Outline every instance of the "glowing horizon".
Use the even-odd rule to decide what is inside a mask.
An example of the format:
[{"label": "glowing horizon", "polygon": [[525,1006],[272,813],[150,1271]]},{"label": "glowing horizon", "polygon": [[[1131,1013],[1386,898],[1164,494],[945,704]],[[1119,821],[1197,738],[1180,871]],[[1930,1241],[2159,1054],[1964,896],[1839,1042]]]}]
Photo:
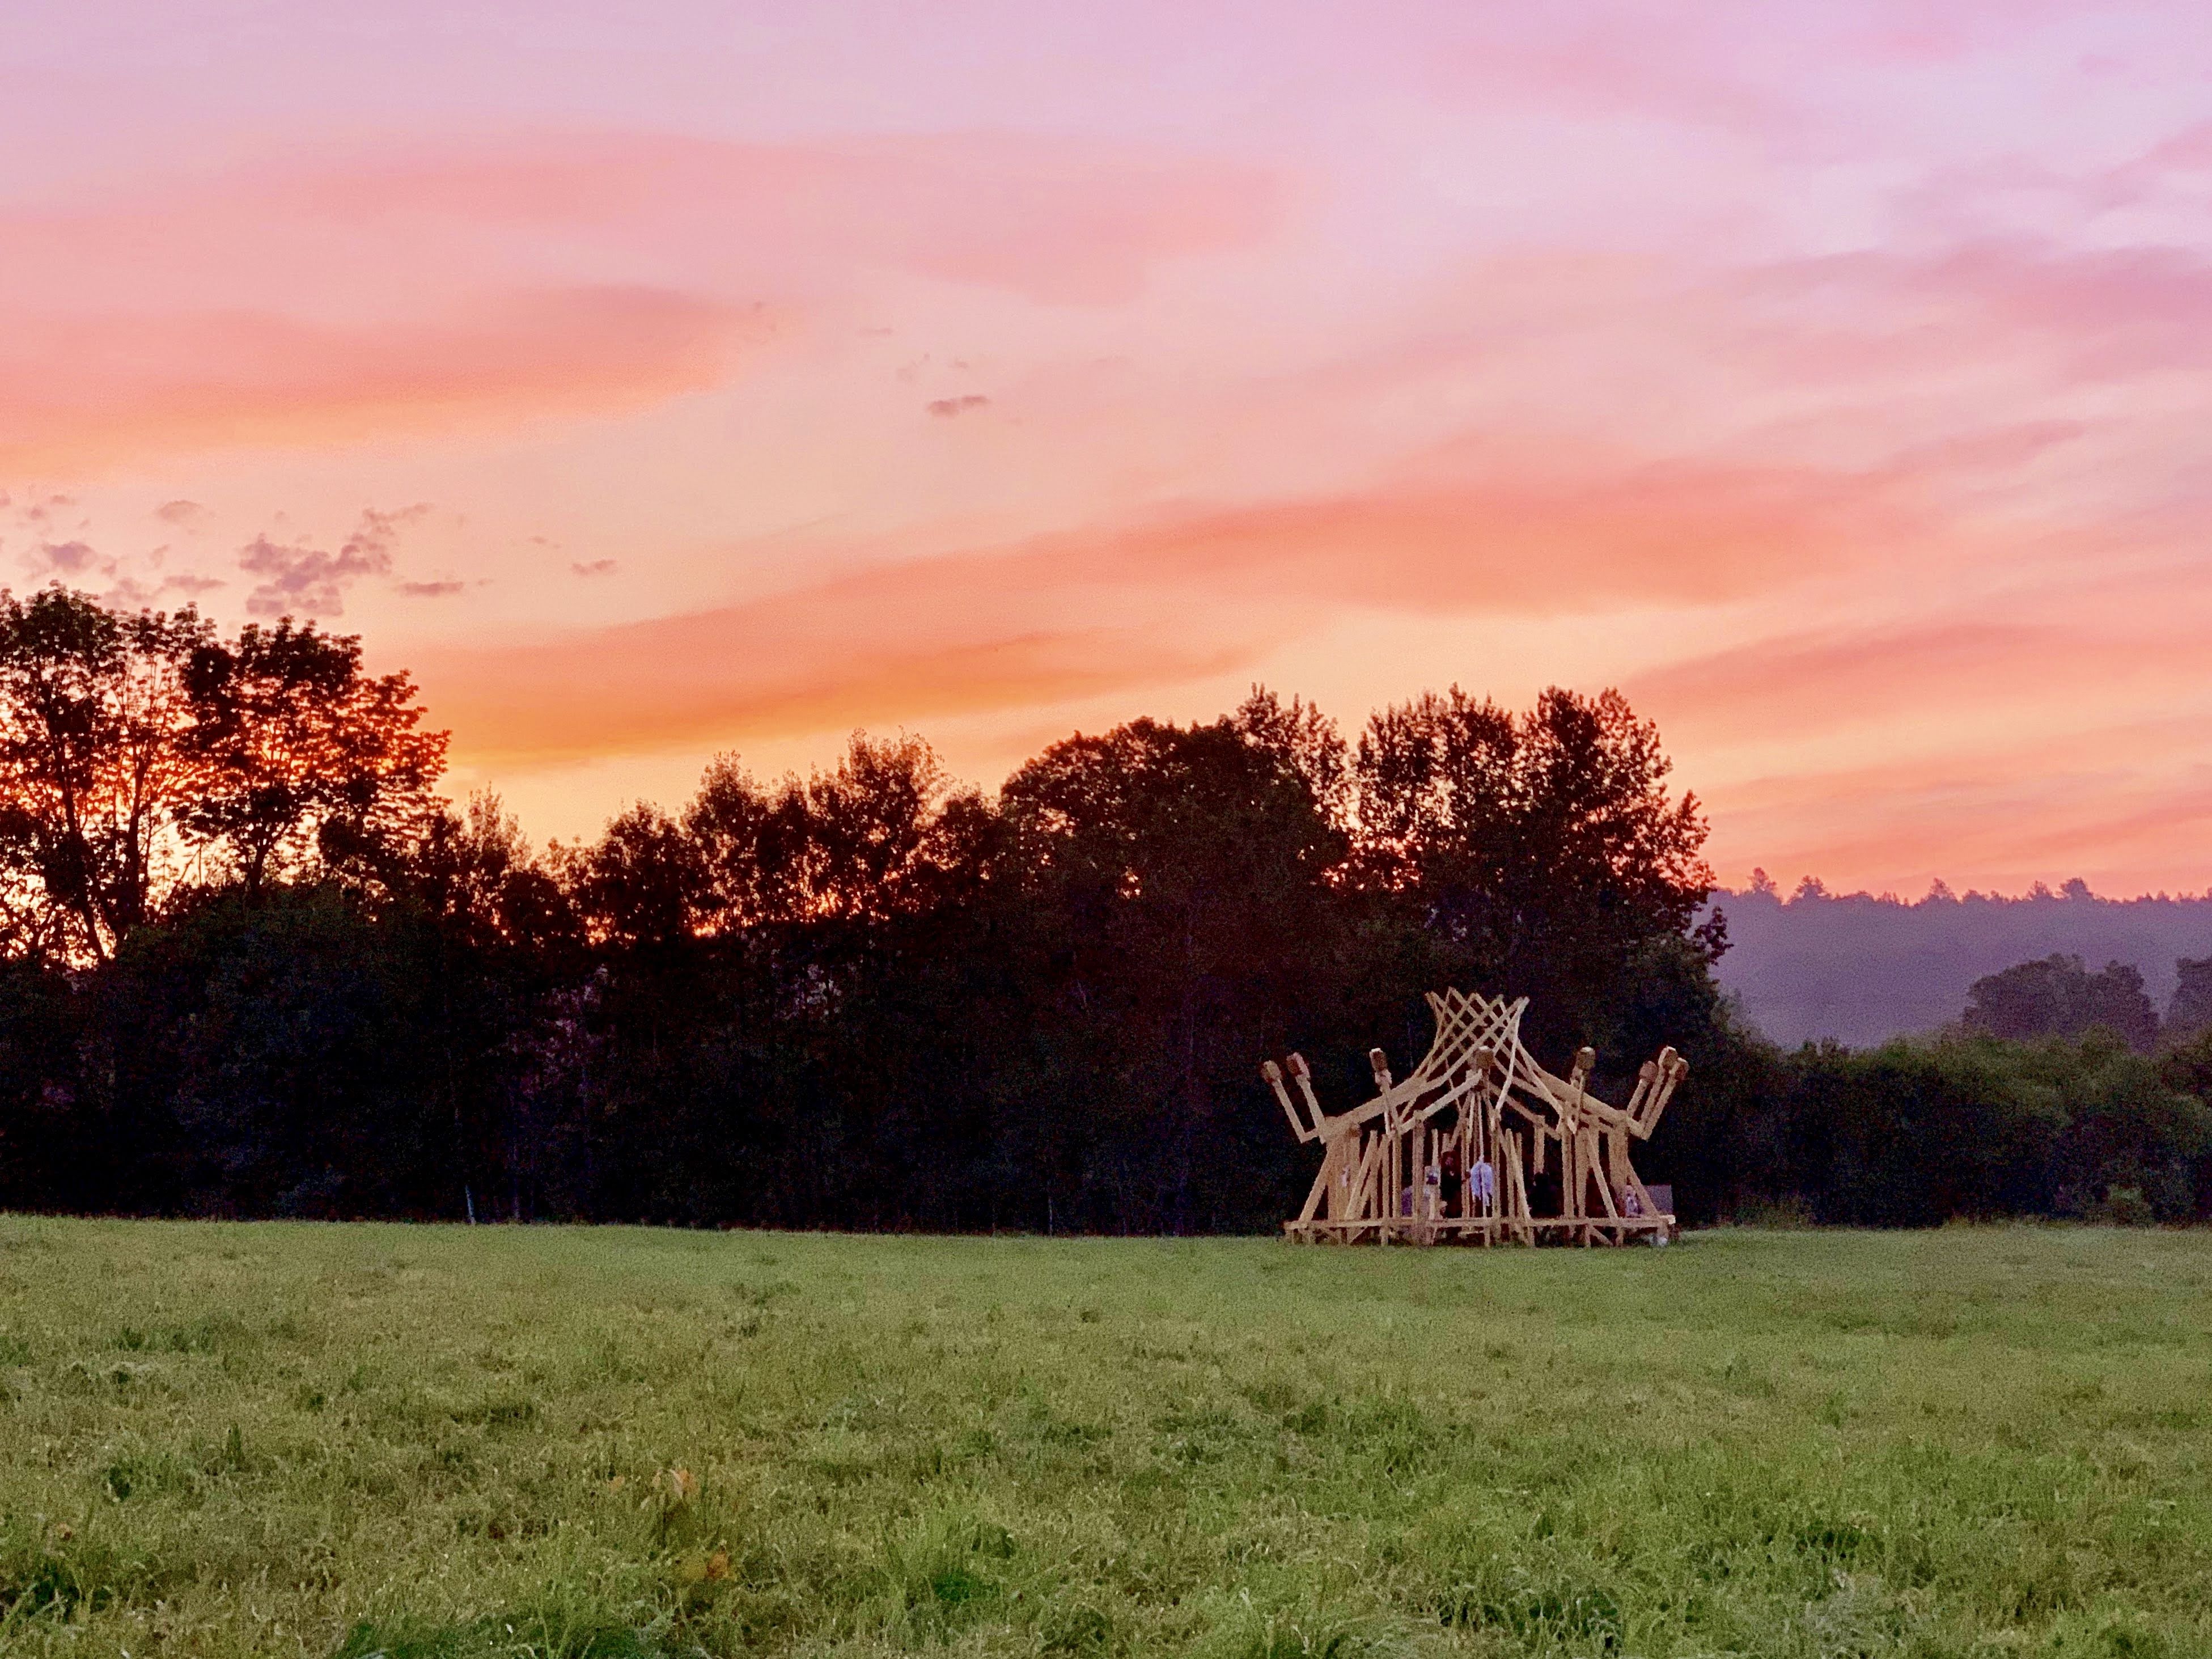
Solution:
[{"label": "glowing horizon", "polygon": [[584,835],[636,796],[677,804],[720,750],[767,774],[830,758],[854,726],[915,729],[987,787],[1048,741],[1137,716],[1210,719],[1261,680],[1358,726],[1374,707],[1452,684],[1522,707],[1547,684],[1624,690],[1710,811],[1719,876],[1905,893],[2086,880],[2110,893],[2212,888],[2212,679],[2200,671],[2212,608],[2203,413],[2212,399],[2212,37],[2179,4],[1650,6],[1194,9],[676,5],[645,21],[596,3],[333,6],[288,20],[215,0],[158,6],[77,0],[18,20],[0,110],[0,578],[243,617],[312,614],[416,674],[454,744],[456,787],[496,787],[535,836]]}]

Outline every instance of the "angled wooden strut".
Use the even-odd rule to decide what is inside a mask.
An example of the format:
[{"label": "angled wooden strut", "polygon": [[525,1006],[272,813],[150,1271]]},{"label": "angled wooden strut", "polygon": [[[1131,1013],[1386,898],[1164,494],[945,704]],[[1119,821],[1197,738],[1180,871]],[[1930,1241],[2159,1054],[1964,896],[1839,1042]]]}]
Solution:
[{"label": "angled wooden strut", "polygon": [[[1527,1003],[1446,991],[1427,996],[1437,1030],[1428,1054],[1402,1081],[1395,1081],[1382,1049],[1370,1051],[1376,1094],[1359,1106],[1334,1116],[1322,1108],[1302,1056],[1261,1067],[1299,1141],[1322,1143],[1322,1164],[1299,1215],[1284,1224],[1287,1237],[1305,1242],[1534,1243],[1544,1233],[1584,1244],[1672,1236],[1676,1218],[1660,1211],[1629,1159],[1630,1142],[1649,1138],[1689,1066],[1670,1047],[1642,1066],[1627,1106],[1616,1108],[1589,1091],[1595,1052],[1580,1049],[1564,1079],[1540,1066],[1520,1041],[1520,1024]],[[1555,1213],[1536,1213],[1530,1178],[1546,1176],[1554,1147],[1559,1182]]]}]

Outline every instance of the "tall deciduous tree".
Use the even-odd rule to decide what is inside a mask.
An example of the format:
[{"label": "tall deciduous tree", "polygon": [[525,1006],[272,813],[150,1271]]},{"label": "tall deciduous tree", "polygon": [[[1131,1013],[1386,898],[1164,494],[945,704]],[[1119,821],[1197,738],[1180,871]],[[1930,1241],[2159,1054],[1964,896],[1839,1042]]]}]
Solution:
[{"label": "tall deciduous tree", "polygon": [[1020,886],[1030,971],[1059,1076],[1040,1110],[1066,1115],[1066,1137],[1091,1140],[1091,1181],[1120,1188],[1105,1209],[1147,1231],[1211,1224],[1265,1196],[1279,1133],[1246,1085],[1251,1061],[1317,986],[1336,982],[1347,907],[1337,904],[1329,881],[1346,848],[1300,757],[1316,746],[1281,740],[1287,726],[1271,719],[1230,719],[1188,729],[1148,720],[1054,744],[1010,778],[1000,797]]},{"label": "tall deciduous tree", "polygon": [[639,803],[611,821],[596,846],[556,849],[566,882],[598,943],[622,949],[665,949],[690,940],[702,930],[710,903],[707,872],[696,843],[678,823],[656,806]]},{"label": "tall deciduous tree", "polygon": [[1962,1022],[1968,1030],[2016,1041],[2053,1036],[2073,1038],[2096,1026],[2110,1030],[2139,1052],[2148,1052],[2157,1041],[2159,1021],[2139,969],[2130,964],[2112,961],[2101,973],[2089,973],[2079,957],[2062,953],[2021,963],[1973,981]]},{"label": "tall deciduous tree", "polygon": [[86,595],[53,587],[21,600],[0,593],[0,918],[13,951],[84,963],[107,960],[125,935],[159,915],[180,890],[239,884],[252,896],[270,883],[316,870],[360,878],[398,872],[437,823],[442,807],[433,789],[443,765],[446,735],[426,731],[407,676],[363,673],[359,641],[286,621],[270,629],[252,624],[228,641],[190,608],[173,614],[118,611]]},{"label": "tall deciduous tree", "polygon": [[286,618],[271,629],[249,623],[233,641],[205,640],[191,652],[185,677],[192,717],[186,744],[202,774],[201,790],[179,816],[186,836],[224,859],[250,895],[313,853],[335,864],[411,847],[429,833],[441,807],[433,788],[443,769],[447,734],[423,730],[412,684],[404,673],[373,677],[362,672],[359,639],[330,635]]},{"label": "tall deciduous tree", "polygon": [[174,615],[114,613],[88,596],[55,587],[21,599],[0,592],[0,880],[5,880],[13,945],[18,949],[78,959],[106,959],[121,937],[148,918],[179,872],[168,857],[168,832],[204,783],[204,768],[187,741],[194,714],[185,686],[187,664],[212,640],[212,629],[189,608]]},{"label": "tall deciduous tree", "polygon": [[[1591,1035],[1590,1021],[1656,943],[1685,939],[1714,879],[1700,853],[1707,828],[1694,796],[1670,797],[1665,784],[1670,768],[1656,729],[1611,690],[1592,698],[1553,688],[1530,713],[1518,715],[1455,689],[1378,712],[1362,735],[1354,761],[1358,861],[1364,880],[1414,902],[1426,926],[1449,945],[1465,978],[1534,997],[1541,1017]],[[1723,945],[1717,928],[1698,939],[1709,956]]]},{"label": "tall deciduous tree", "polygon": [[955,788],[927,742],[909,735],[880,740],[856,732],[837,766],[764,788],[730,755],[714,761],[683,821],[708,871],[714,925],[723,931],[769,923],[880,921],[925,909],[942,896],[949,872],[974,866],[989,838],[992,814],[975,790]]},{"label": "tall deciduous tree", "polygon": [[2160,1036],[2170,1043],[2181,1043],[2212,1029],[2212,957],[2185,958],[2176,960],[2177,984],[2160,1027]]}]

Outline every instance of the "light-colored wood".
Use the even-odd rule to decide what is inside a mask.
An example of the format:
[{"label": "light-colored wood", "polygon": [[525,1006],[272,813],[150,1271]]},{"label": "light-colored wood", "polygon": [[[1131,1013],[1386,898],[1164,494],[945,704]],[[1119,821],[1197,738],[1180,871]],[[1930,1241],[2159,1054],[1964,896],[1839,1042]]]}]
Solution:
[{"label": "light-colored wood", "polygon": [[[1640,1068],[1626,1107],[1614,1107],[1590,1091],[1598,1057],[1587,1047],[1577,1052],[1564,1079],[1538,1065],[1518,1035],[1527,1000],[1491,999],[1449,989],[1426,996],[1437,1032],[1427,1055],[1402,1079],[1395,1079],[1382,1049],[1369,1052],[1375,1097],[1335,1115],[1322,1107],[1302,1055],[1261,1069],[1299,1142],[1322,1141],[1323,1161],[1298,1217],[1284,1224],[1286,1236],[1304,1242],[1534,1243],[1547,1234],[1583,1245],[1672,1234],[1676,1219],[1656,1210],[1631,1159],[1632,1141],[1649,1139],[1689,1066],[1670,1047]],[[1528,1179],[1547,1172],[1547,1143],[1557,1143],[1561,1196],[1557,1215],[1534,1214]],[[1474,1198],[1470,1183],[1478,1161],[1488,1164],[1493,1194],[1486,1204]],[[1443,1191],[1443,1170],[1457,1169],[1457,1190]]]},{"label": "light-colored wood", "polygon": [[1262,1073],[1281,1106],[1297,1138],[1303,1143],[1316,1139],[1316,1132],[1304,1121],[1284,1085],[1283,1073],[1273,1060],[1263,1063]]},{"label": "light-colored wood", "polygon": [[1532,1208],[1528,1188],[1528,1168],[1521,1135],[1509,1131],[1507,1138],[1510,1144],[1511,1195],[1510,1206],[1513,1218],[1513,1236],[1524,1243],[1534,1243],[1535,1236],[1532,1223]]}]

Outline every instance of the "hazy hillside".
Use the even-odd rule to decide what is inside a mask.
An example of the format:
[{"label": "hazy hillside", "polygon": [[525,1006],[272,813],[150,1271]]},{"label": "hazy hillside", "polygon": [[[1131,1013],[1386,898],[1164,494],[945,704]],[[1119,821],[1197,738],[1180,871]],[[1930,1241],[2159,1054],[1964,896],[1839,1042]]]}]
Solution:
[{"label": "hazy hillside", "polygon": [[2212,956],[2212,896],[2104,899],[2071,881],[2060,894],[2040,891],[2016,899],[1939,890],[1915,902],[1862,894],[1836,896],[1803,887],[1786,900],[1771,887],[1717,893],[1713,902],[1726,914],[1733,947],[1719,963],[1718,976],[1766,1035],[1789,1046],[1819,1036],[1858,1045],[1933,1028],[1960,1016],[1973,980],[2027,959],[2060,952],[2078,955],[2094,969],[2113,959],[2136,965],[2161,1011],[2175,989],[2177,957]]}]

